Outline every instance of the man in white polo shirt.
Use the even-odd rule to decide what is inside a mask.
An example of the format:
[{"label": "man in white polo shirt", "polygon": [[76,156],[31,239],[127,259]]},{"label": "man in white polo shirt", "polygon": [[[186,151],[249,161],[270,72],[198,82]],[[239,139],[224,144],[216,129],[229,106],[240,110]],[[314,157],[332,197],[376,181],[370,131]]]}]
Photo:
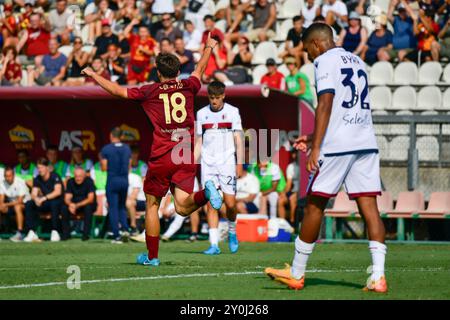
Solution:
[{"label": "man in white polo shirt", "polygon": [[23,229],[24,217],[23,213],[26,201],[30,200],[30,196],[28,188],[24,180],[16,176],[13,167],[6,167],[4,170],[3,178],[0,183],[0,213],[10,216],[16,215],[17,231],[15,235],[10,238],[11,241],[17,242],[23,240]]}]

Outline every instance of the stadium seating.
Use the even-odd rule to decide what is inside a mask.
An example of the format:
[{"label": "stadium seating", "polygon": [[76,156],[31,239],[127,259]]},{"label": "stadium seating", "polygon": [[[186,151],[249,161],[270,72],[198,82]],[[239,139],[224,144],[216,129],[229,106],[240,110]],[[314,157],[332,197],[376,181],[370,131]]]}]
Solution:
[{"label": "stadium seating", "polygon": [[418,191],[407,191],[403,192],[400,192],[397,199],[396,205],[394,210],[390,210],[386,212],[388,217],[395,217],[399,218],[404,217],[408,218],[412,216],[412,214],[424,210],[424,196],[422,192]]},{"label": "stadium seating", "polygon": [[387,13],[389,8],[390,0],[374,0],[371,4],[380,8],[382,12]]},{"label": "stadium seating", "polygon": [[73,49],[74,48],[70,45],[64,45],[66,46],[62,46],[58,48],[58,51],[67,57],[69,56]]},{"label": "stadium seating", "polygon": [[278,18],[291,18],[295,16],[300,14],[301,9],[304,5],[304,1],[302,0],[286,0],[281,6],[281,10],[279,10],[278,14]]},{"label": "stadium seating", "polygon": [[264,64],[260,64],[254,68],[252,74],[253,80],[253,84],[260,84],[261,79],[267,72],[267,68]]},{"label": "stadium seating", "polygon": [[385,137],[381,135],[378,135],[376,136],[378,148],[380,153],[380,158],[381,160],[385,160],[388,159],[389,149],[389,145],[387,140],[386,137]]},{"label": "stadium seating", "polygon": [[361,25],[367,29],[369,36],[375,29],[375,25],[371,18],[368,16],[363,15],[362,17],[361,15]]},{"label": "stadium seating", "polygon": [[225,9],[230,5],[230,1],[228,0],[220,0],[216,3],[215,8],[215,13],[216,13],[220,10]]},{"label": "stadium seating", "polygon": [[289,71],[286,65],[284,64],[283,64],[278,67],[278,71],[282,73],[285,77],[289,75],[290,72]]},{"label": "stadium seating", "polygon": [[348,197],[347,193],[343,191],[340,191],[337,195],[335,199],[335,201],[332,208],[330,209],[326,209],[324,213],[328,216],[337,217],[346,217],[350,215],[354,215],[358,212],[358,208],[356,203],[354,200],[350,200]]},{"label": "stadium seating", "polygon": [[409,86],[401,86],[394,91],[393,96],[392,105],[387,107],[386,109],[391,110],[408,110],[416,106],[417,100],[416,91],[413,87]]},{"label": "stadium seating", "polygon": [[425,136],[424,137],[420,137],[417,139],[416,146],[417,150],[418,148],[419,160],[422,161],[438,161],[439,159],[439,144],[437,138],[432,136]]},{"label": "stadium seating", "polygon": [[419,70],[419,84],[432,85],[433,85],[438,83],[441,76],[442,71],[442,67],[440,63],[435,61],[429,61],[431,62],[426,62],[422,64]]},{"label": "stadium seating", "polygon": [[443,82],[447,84],[450,84],[450,64],[449,65],[448,63],[444,69],[442,79],[443,77]]},{"label": "stadium seating", "polygon": [[274,42],[268,41],[263,41],[265,42],[261,42],[256,46],[253,57],[252,64],[265,64],[268,58],[272,58],[277,61],[281,60],[278,57],[277,53],[278,51],[276,46]]},{"label": "stadium seating", "polygon": [[442,99],[442,104],[437,108],[435,109],[444,111],[442,110],[450,111],[450,88],[448,88],[444,91]]},{"label": "stadium seating", "polygon": [[287,35],[290,29],[293,28],[293,23],[292,19],[286,19],[280,24],[278,29],[277,30],[277,35],[280,35],[282,41],[285,41],[287,37]]},{"label": "stadium seating", "polygon": [[379,61],[381,62],[377,62],[371,67],[369,75],[369,83],[372,85],[383,85],[390,84],[393,82],[394,74],[394,69],[391,63],[384,61]]},{"label": "stadium seating", "polygon": [[312,63],[307,63],[309,64],[305,64],[300,68],[300,72],[305,73],[308,78],[310,82],[310,84],[315,86],[315,77],[314,64]]},{"label": "stadium seating", "polygon": [[411,62],[403,62],[399,64],[398,64],[394,71],[394,83],[398,85],[407,85],[417,83],[418,77],[418,71],[417,66],[415,63]]},{"label": "stadium seating", "polygon": [[380,87],[376,87],[372,88],[369,92],[370,98],[370,105],[372,110],[382,110],[391,106],[392,102],[392,94],[390,88],[389,88],[385,86],[378,86]]},{"label": "stadium seating", "polygon": [[440,89],[435,86],[427,86],[420,89],[417,98],[417,105],[411,105],[410,109],[415,110],[428,110],[439,109],[442,104],[442,95]]},{"label": "stadium seating", "polygon": [[390,192],[384,191],[383,191],[381,196],[378,196],[377,199],[377,205],[380,212],[381,213],[387,212],[388,211],[392,211],[394,208],[394,203],[393,198]]},{"label": "stadium seating", "polygon": [[22,69],[22,78],[20,84],[22,86],[27,86],[28,84],[28,73],[27,71]]},{"label": "stadium seating", "polygon": [[85,45],[82,47],[82,51],[89,53],[91,53],[94,47],[95,46],[89,45]]},{"label": "stadium seating", "polygon": [[450,192],[434,192],[430,195],[430,199],[426,210],[419,211],[420,216],[423,218],[436,218],[434,217],[440,218],[446,215],[450,215]]},{"label": "stadium seating", "polygon": [[217,21],[216,20],[215,27],[220,30],[224,33],[226,33],[227,25],[227,21],[225,19],[221,19]]},{"label": "stadium seating", "polygon": [[409,136],[395,136],[389,144],[389,154],[388,158],[389,160],[400,161],[406,161],[408,157],[409,142]]}]

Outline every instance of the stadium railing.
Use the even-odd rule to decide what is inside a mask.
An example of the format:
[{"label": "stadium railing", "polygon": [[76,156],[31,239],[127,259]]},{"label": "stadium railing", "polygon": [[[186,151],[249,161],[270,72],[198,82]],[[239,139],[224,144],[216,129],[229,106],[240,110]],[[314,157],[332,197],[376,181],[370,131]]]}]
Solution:
[{"label": "stadium railing", "polygon": [[[448,190],[448,174],[450,167],[450,114],[420,115],[383,115],[373,116],[373,120],[380,150],[382,182],[386,190],[377,200],[382,219],[395,219],[397,223],[396,239],[402,241],[416,241],[414,225],[412,222],[409,232],[405,232],[405,221],[423,219],[450,219],[450,190]],[[352,220],[361,218],[355,201],[351,201],[344,192],[340,192],[335,199],[333,207],[325,210],[325,240],[344,239],[343,230],[347,220]],[[425,207],[426,203],[425,199],[429,199],[427,207]]]}]

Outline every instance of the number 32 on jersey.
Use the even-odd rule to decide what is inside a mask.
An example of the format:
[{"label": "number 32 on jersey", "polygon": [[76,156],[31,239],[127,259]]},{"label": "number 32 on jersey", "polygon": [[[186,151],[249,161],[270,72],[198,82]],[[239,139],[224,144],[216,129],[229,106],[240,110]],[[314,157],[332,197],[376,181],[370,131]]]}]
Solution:
[{"label": "number 32 on jersey", "polygon": [[350,101],[345,101],[342,103],[342,107],[349,109],[354,107],[360,99],[362,109],[370,109],[370,105],[366,100],[368,93],[368,84],[367,75],[361,68],[357,72],[358,80],[363,77],[365,82],[363,89],[359,95],[358,89],[355,85],[352,79],[354,75],[354,72],[352,68],[343,68],[340,73],[346,77],[341,82],[345,87],[349,87],[351,93],[351,97]]},{"label": "number 32 on jersey", "polygon": [[187,112],[185,107],[186,105],[186,98],[181,92],[176,92],[170,95],[166,93],[159,95],[159,99],[163,100],[164,107],[165,119],[166,124],[171,124],[173,120],[178,123],[183,123],[187,116]]}]

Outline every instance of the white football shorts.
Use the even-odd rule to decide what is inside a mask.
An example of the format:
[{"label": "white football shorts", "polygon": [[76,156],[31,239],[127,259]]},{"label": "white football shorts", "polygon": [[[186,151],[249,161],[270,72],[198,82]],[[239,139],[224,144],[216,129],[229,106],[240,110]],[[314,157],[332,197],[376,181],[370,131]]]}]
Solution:
[{"label": "white football shorts", "polygon": [[362,196],[372,196],[381,195],[380,164],[379,153],[371,152],[373,153],[354,154],[350,154],[335,156],[327,156],[321,155],[319,158],[319,169],[312,173],[309,178],[307,191],[308,195],[316,195],[330,198],[336,196],[343,184],[349,198],[353,199]]},{"label": "white football shorts", "polygon": [[212,180],[217,187],[219,187],[222,192],[231,195],[236,195],[236,164],[209,165],[203,162],[201,164],[201,182],[204,189],[206,181]]}]

